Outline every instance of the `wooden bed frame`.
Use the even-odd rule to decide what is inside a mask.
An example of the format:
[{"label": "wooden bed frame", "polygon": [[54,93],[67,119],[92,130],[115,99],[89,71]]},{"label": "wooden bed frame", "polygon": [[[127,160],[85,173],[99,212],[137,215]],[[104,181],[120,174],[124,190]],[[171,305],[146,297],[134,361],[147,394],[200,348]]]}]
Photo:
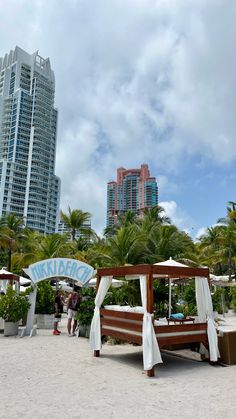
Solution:
[{"label": "wooden bed frame", "polygon": [[[152,314],[154,323],[153,306],[153,278],[160,275],[167,276],[171,278],[180,278],[203,277],[207,278],[209,284],[209,268],[203,268],[178,267],[158,265],[138,265],[134,266],[130,266],[98,269],[97,274],[97,290],[102,277],[111,275],[115,277],[123,277],[129,275],[146,275],[147,287],[147,311]],[[100,309],[101,323],[101,336],[109,336],[140,345],[142,345],[142,336],[143,314],[124,311],[118,311],[107,309]],[[154,325],[154,329],[158,343],[160,349],[182,344],[203,343],[206,348],[208,348],[207,323],[195,323],[191,323],[160,325]],[[154,367],[146,372],[149,377],[154,376]],[[99,357],[100,351],[96,350],[93,356]]]}]

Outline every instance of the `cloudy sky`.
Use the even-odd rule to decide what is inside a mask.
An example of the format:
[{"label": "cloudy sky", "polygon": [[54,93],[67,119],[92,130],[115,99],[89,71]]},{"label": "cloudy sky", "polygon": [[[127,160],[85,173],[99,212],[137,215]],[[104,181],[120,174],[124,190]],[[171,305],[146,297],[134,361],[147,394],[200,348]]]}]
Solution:
[{"label": "cloudy sky", "polygon": [[215,223],[217,219],[225,215],[227,200],[236,201],[235,187],[236,181],[236,43],[236,2],[228,0],[11,0],[0,0],[0,57],[17,45],[31,53],[37,50],[42,57],[49,57],[56,77],[56,106],[59,110],[58,137],[56,174],[62,179],[61,207],[65,211],[69,205],[92,213],[92,225],[98,233],[105,227],[106,209],[106,183],[116,179],[116,169],[121,166],[128,168],[140,167],[143,162],[148,164],[152,175],[157,177],[159,188],[159,201],[176,225],[196,236],[200,229]]}]

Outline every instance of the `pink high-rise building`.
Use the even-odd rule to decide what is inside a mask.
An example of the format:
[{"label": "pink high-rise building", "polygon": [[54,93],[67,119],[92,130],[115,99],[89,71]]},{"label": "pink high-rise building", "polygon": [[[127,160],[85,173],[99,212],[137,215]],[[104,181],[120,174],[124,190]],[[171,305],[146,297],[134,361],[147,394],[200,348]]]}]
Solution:
[{"label": "pink high-rise building", "polygon": [[155,207],[158,203],[158,190],[156,178],[150,176],[149,168],[147,164],[142,164],[140,169],[126,169],[122,167],[117,169],[117,180],[115,181],[108,182],[107,187],[107,226],[111,226],[115,224],[119,215],[124,215],[129,209],[137,214],[142,214],[145,209]]}]

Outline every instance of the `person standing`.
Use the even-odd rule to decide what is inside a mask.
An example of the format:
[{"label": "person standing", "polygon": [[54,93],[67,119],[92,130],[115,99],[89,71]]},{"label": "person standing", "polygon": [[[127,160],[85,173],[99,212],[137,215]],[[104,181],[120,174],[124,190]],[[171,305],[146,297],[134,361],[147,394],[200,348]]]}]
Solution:
[{"label": "person standing", "polygon": [[63,311],[63,301],[60,290],[57,290],[55,295],[54,304],[55,313],[54,316],[54,326],[53,335],[60,335],[61,331],[58,330],[58,324],[61,320],[61,314]]},{"label": "person standing", "polygon": [[[81,297],[79,292],[75,291],[73,291],[73,293],[69,296],[67,304],[68,320],[67,324],[68,336],[75,336],[75,332],[77,325],[77,319],[76,319],[81,300]],[[73,323],[72,325],[72,321],[73,319]]]}]

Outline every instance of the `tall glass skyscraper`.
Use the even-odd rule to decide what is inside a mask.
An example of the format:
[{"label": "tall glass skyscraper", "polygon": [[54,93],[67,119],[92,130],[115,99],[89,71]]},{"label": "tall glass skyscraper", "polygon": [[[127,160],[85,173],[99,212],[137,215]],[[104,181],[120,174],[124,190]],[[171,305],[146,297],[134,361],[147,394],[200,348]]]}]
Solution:
[{"label": "tall glass skyscraper", "polygon": [[29,228],[48,234],[55,232],[58,220],[60,192],[60,180],[55,174],[55,165],[57,122],[57,111],[54,107],[55,82],[49,59],[44,59],[36,53],[29,54],[17,46],[13,51],[0,58],[0,216],[14,212],[17,216],[25,218],[26,224]]},{"label": "tall glass skyscraper", "polygon": [[147,164],[142,164],[140,169],[133,169],[117,168],[117,181],[108,182],[107,187],[107,226],[112,226],[117,222],[117,218],[121,215],[124,215],[129,209],[138,215],[142,215],[145,209],[152,208],[158,204],[158,189],[156,179],[155,177],[150,177],[150,173]]}]

